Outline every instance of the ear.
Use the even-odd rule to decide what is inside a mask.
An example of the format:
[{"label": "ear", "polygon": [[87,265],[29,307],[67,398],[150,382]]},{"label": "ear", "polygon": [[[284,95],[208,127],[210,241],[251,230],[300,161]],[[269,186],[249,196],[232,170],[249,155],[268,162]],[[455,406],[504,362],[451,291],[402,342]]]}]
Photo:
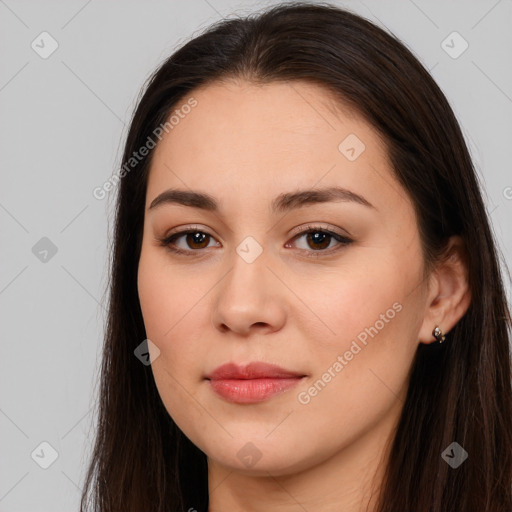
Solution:
[{"label": "ear", "polygon": [[436,341],[432,331],[437,325],[445,335],[453,328],[466,312],[469,306],[471,299],[468,281],[468,261],[464,243],[460,236],[452,236],[449,240],[446,250],[438,265],[432,272],[429,281],[425,314],[423,322],[419,332],[419,339],[421,343],[429,344]]}]

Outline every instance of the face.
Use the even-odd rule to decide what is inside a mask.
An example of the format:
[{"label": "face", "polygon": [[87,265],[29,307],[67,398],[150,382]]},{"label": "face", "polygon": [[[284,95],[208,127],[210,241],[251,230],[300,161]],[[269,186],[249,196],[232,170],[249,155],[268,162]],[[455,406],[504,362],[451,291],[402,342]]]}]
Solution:
[{"label": "face", "polygon": [[[377,132],[362,118],[337,104],[325,89],[304,82],[278,83],[258,86],[245,82],[214,83],[193,92],[197,105],[185,111],[156,147],[148,181],[143,239],[138,276],[139,297],[148,339],[154,344],[152,370],[161,398],[171,417],[190,440],[206,453],[212,463],[250,474],[286,475],[312,467],[356,446],[369,445],[389,432],[399,416],[425,310],[426,288],[422,279],[424,266],[416,217],[409,197],[392,174],[385,147]],[[204,198],[166,193],[170,190],[208,195]]]}]

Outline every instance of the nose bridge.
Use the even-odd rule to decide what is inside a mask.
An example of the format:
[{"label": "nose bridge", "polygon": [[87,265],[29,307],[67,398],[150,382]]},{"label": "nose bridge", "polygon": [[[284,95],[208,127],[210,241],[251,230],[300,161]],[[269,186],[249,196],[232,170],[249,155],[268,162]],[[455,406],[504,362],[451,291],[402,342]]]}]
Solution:
[{"label": "nose bridge", "polygon": [[228,274],[223,293],[223,297],[233,299],[233,303],[228,306],[234,311],[238,310],[241,314],[244,310],[248,312],[252,309],[261,308],[265,300],[266,295],[271,291],[268,285],[268,276],[269,270],[265,267],[268,263],[268,254],[259,243],[252,237],[246,237],[235,249],[235,253],[232,257],[232,271]]},{"label": "nose bridge", "polygon": [[278,288],[280,285],[266,265],[272,266],[267,253],[259,242],[254,237],[247,237],[236,247],[230,263],[231,269],[222,281],[222,285],[218,288],[213,311],[213,322],[216,327],[246,333],[255,324],[265,324],[266,328],[271,330],[278,329],[284,320],[284,305],[282,295]]}]

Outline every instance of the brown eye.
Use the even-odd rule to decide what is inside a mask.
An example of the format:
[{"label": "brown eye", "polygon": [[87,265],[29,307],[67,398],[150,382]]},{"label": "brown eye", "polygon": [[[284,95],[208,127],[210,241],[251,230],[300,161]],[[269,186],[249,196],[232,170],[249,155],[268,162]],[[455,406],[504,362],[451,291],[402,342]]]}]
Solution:
[{"label": "brown eye", "polygon": [[[325,254],[330,254],[348,245],[353,242],[353,240],[334,232],[320,228],[308,227],[309,228],[293,238],[296,241],[304,238],[306,242],[306,247],[300,247],[298,244],[298,248],[306,252],[308,256],[319,257]],[[335,243],[331,245],[331,244],[334,239]]]},{"label": "brown eye", "polygon": [[[186,239],[185,237],[186,242],[190,248],[195,249],[201,249],[207,247],[210,237],[208,234],[201,232],[186,233]],[[205,243],[206,240],[206,245]]]},{"label": "brown eye", "polygon": [[[194,229],[189,229],[171,235],[164,239],[160,240],[161,244],[166,247],[171,251],[180,254],[201,253],[201,250],[211,247],[210,242],[215,239],[207,233]],[[183,239],[184,243],[179,241]]]},{"label": "brown eye", "polygon": [[316,231],[307,233],[306,239],[309,246],[310,247],[315,250],[324,249],[328,248],[333,237],[329,234],[325,232]]}]

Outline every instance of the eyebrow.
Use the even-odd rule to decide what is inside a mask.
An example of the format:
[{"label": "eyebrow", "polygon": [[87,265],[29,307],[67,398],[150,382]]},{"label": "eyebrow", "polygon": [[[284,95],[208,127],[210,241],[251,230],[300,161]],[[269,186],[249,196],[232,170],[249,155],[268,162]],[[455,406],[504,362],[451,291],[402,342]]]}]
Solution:
[{"label": "eyebrow", "polygon": [[[369,201],[362,196],[342,187],[327,187],[327,188],[304,190],[280,194],[271,202],[271,211],[275,214],[282,213],[305,206],[318,203],[337,202],[353,202],[371,208],[376,209]],[[168,189],[156,197],[151,203],[148,209],[154,209],[165,204],[177,204],[214,212],[219,212],[219,204],[217,200],[208,194],[195,191],[175,189]]]}]

